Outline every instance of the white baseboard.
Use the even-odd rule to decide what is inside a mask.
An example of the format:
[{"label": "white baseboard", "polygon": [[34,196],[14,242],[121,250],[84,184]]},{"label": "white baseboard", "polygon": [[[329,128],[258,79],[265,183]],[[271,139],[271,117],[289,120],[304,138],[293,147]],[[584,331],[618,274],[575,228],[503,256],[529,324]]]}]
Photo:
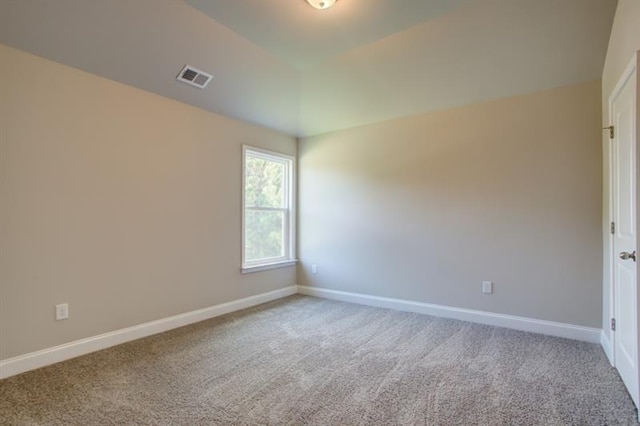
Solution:
[{"label": "white baseboard", "polygon": [[608,335],[605,331],[606,330],[602,330],[601,333],[600,343],[609,361],[612,366],[614,365],[613,354],[611,343],[611,342]]},{"label": "white baseboard", "polygon": [[455,319],[471,322],[519,330],[595,343],[601,343],[601,329],[587,327],[536,319],[446,306],[377,296],[304,286],[298,286],[298,293],[318,297],[378,307]]},{"label": "white baseboard", "polygon": [[288,296],[297,293],[296,285],[273,291],[173,316],[118,330],[64,344],[0,361],[0,380],[17,374],[83,355],[123,343],[208,319]]},{"label": "white baseboard", "polygon": [[372,306],[449,318],[543,334],[600,344],[611,362],[611,346],[607,335],[600,329],[535,319],[405,300],[305,286],[291,286],[285,288],[237,300],[110,332],[0,361],[0,379],[8,377],[127,342],[243,309],[298,293],[318,297]]}]

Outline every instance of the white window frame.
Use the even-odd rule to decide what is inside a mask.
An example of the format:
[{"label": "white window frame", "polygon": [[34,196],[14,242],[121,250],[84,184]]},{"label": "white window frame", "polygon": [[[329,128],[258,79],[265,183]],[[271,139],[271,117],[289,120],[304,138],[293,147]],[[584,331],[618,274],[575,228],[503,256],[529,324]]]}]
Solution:
[{"label": "white window frame", "polygon": [[[295,157],[243,144],[242,181],[242,272],[246,273],[294,265],[296,261],[296,214],[295,210],[296,202],[295,196],[296,192],[296,161]],[[276,208],[246,206],[246,162],[248,154],[271,161],[275,161],[285,165],[285,208]],[[279,257],[263,259],[252,261],[247,261],[245,255],[245,219],[247,209],[259,211],[282,211],[284,215],[284,255]]]}]

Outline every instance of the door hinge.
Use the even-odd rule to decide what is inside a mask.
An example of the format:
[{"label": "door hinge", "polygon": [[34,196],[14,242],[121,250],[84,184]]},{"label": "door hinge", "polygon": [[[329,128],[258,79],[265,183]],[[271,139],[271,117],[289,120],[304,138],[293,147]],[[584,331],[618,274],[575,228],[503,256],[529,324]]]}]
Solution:
[{"label": "door hinge", "polygon": [[610,232],[611,234],[615,234],[615,222],[611,222],[610,225]]},{"label": "door hinge", "polygon": [[609,130],[609,135],[610,139],[614,139],[614,127],[612,124],[611,126],[605,127],[604,126],[603,130]]},{"label": "door hinge", "polygon": [[611,318],[611,329],[612,331],[616,331],[616,322],[615,318]]}]

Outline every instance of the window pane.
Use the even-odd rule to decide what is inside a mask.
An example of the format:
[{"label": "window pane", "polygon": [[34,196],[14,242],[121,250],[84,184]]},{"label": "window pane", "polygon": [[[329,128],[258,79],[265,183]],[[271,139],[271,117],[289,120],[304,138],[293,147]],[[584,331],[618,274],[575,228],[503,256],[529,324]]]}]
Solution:
[{"label": "window pane", "polygon": [[285,164],[280,162],[272,161],[257,157],[247,155],[246,161],[245,178],[245,205],[248,207],[271,207],[280,208],[285,207],[284,189],[285,177]]},{"label": "window pane", "polygon": [[248,262],[268,258],[284,257],[284,212],[280,211],[258,211],[249,209],[245,211],[245,257]]}]

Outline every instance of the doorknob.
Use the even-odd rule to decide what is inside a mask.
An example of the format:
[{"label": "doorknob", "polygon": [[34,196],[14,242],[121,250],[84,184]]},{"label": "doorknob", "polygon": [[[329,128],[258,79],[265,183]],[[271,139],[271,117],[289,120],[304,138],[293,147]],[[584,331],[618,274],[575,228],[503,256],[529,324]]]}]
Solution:
[{"label": "doorknob", "polygon": [[632,259],[635,263],[636,259],[636,253],[635,249],[632,253],[624,252],[620,252],[619,254],[619,258],[623,260],[625,260]]}]

